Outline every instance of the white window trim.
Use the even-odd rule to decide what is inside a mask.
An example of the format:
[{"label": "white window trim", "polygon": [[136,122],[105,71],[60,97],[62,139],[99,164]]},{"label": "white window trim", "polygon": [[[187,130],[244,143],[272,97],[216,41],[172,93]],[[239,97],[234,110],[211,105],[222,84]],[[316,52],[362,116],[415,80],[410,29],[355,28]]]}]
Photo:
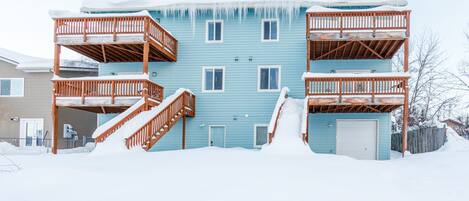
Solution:
[{"label": "white window trim", "polygon": [[209,125],[208,128],[209,128],[208,133],[208,147],[212,147],[211,144],[211,136],[212,136],[211,132],[211,128],[214,127],[223,127],[224,129],[224,141],[223,148],[226,148],[226,137],[227,131],[226,127],[227,129],[226,125]]},{"label": "white window trim", "polygon": [[[219,43],[223,43],[224,41],[224,21],[222,20],[206,20],[206,27],[205,36],[206,34],[205,41],[207,43],[213,43],[211,44],[216,43],[214,44]],[[209,38],[209,32],[208,34],[209,28],[209,24],[210,22],[217,23],[217,22],[221,22],[221,40],[216,40],[210,41]]]},{"label": "white window trim", "polygon": [[[269,19],[262,19],[261,26],[261,42],[278,42],[280,37],[280,32],[279,19],[277,18],[271,18]],[[265,22],[269,21],[267,22],[276,21],[277,27],[277,39],[264,39],[265,34],[264,30],[264,26]]]},{"label": "white window trim", "polygon": [[[267,130],[269,125],[267,124],[254,124],[253,137],[254,137],[253,142],[253,147],[256,148],[260,148],[264,145],[257,145],[256,141],[257,139],[257,128],[260,127],[267,127]],[[267,142],[268,144],[269,139],[269,135],[268,131],[266,135]]]},{"label": "white window trim", "polygon": [[[225,66],[203,66],[202,69],[202,93],[223,93],[225,90],[225,76],[226,72],[225,70]],[[206,79],[205,74],[205,70],[208,70],[206,69],[211,69],[215,70],[216,69],[222,69],[223,73],[222,88],[222,90],[206,90],[205,87],[205,81]],[[214,80],[213,81],[214,83]]]},{"label": "white window trim", "polygon": [[21,80],[22,84],[22,86],[23,86],[21,91],[21,95],[0,95],[1,98],[11,98],[24,97],[25,85],[24,78],[0,78],[0,80]]},{"label": "white window trim", "polygon": [[337,126],[339,121],[376,121],[376,147],[375,160],[380,160],[379,154],[380,152],[380,146],[379,148],[380,142],[380,132],[379,127],[380,129],[380,123],[379,119],[336,119],[336,129],[335,127],[336,133],[335,131],[336,139],[336,148],[335,152],[337,152],[338,131]]},{"label": "white window trim", "polygon": [[[282,87],[281,82],[281,65],[259,65],[258,67],[257,84],[257,91],[260,92],[278,92],[280,91]],[[261,75],[260,77],[261,72],[261,68],[262,70],[264,68],[278,68],[278,75],[279,73],[278,80],[278,89],[261,89],[260,87]],[[269,85],[270,87],[270,83],[269,81]]]}]

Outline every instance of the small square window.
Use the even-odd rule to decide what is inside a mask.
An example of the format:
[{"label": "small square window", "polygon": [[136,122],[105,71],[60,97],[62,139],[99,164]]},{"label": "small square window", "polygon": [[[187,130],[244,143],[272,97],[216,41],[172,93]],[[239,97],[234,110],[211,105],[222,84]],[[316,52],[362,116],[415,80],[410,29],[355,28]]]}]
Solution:
[{"label": "small square window", "polygon": [[203,70],[203,92],[223,92],[224,88],[224,67],[204,67]]},{"label": "small square window", "polygon": [[207,21],[206,36],[206,42],[212,43],[217,42],[222,42],[223,40],[223,21],[221,20],[214,20],[210,21]]},{"label": "small square window", "polygon": [[261,91],[278,91],[280,88],[280,67],[278,66],[261,66],[260,68],[259,66],[258,79],[258,90]]},{"label": "small square window", "polygon": [[24,95],[24,79],[22,78],[10,78],[6,79],[0,78],[0,97],[23,97]]},{"label": "small square window", "polygon": [[268,143],[268,126],[266,125],[255,125],[255,129],[254,138],[255,138],[254,147],[260,148],[258,147],[261,147],[263,145]]},{"label": "small square window", "polygon": [[264,19],[262,22],[262,41],[278,41],[279,29],[279,24],[277,19]]}]

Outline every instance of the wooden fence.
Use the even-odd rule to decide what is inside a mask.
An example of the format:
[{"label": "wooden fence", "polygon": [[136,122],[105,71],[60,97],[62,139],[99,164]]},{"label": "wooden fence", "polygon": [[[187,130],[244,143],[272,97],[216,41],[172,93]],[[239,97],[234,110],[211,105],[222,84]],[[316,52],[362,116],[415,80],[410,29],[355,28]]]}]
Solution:
[{"label": "wooden fence", "polygon": [[[447,140],[446,133],[446,128],[430,127],[432,128],[423,128],[416,130],[408,131],[408,150],[413,154],[431,152],[437,150],[442,147]],[[397,133],[392,135],[392,139],[391,148],[392,150],[401,152],[402,144],[402,133]]]}]

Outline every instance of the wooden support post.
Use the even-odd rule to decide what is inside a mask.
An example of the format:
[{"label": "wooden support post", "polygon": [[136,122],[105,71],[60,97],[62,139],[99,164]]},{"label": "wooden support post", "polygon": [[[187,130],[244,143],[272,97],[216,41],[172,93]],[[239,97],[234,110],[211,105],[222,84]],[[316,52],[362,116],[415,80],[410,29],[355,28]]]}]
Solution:
[{"label": "wooden support post", "polygon": [[307,58],[306,60],[307,64],[306,72],[310,72],[311,68],[311,43],[310,36],[311,38],[310,29],[310,16],[308,13],[306,16],[306,36],[307,50],[306,54]]},{"label": "wooden support post", "polygon": [[57,154],[58,152],[58,108],[56,105],[55,100],[55,96],[54,94],[54,99],[52,107],[52,120],[53,124],[52,133],[53,133],[52,138],[52,142],[51,151],[53,154]]},{"label": "wooden support post", "polygon": [[183,114],[182,119],[183,119],[182,134],[182,148],[183,150],[186,149],[186,116],[187,115]]},{"label": "wooden support post", "polygon": [[[403,115],[402,136],[402,157],[405,157],[405,153],[407,150],[407,131],[408,127],[409,111],[409,89],[408,80],[404,81],[404,87],[405,93],[404,102]],[[404,46],[404,71],[407,72],[409,71],[409,40],[408,37],[405,41]]]},{"label": "wooden support post", "polygon": [[59,76],[60,74],[60,62],[61,46],[57,44],[56,44],[54,48],[54,62],[53,71],[54,75],[55,75]]},{"label": "wooden support post", "polygon": [[149,48],[149,43],[148,41],[144,43],[143,58],[143,72],[144,74],[148,74],[149,53],[150,46]]},{"label": "wooden support post", "polygon": [[[57,88],[57,83],[53,83],[52,96],[52,118],[52,126],[53,124],[52,131],[52,141],[51,150],[53,154],[57,154],[58,146],[58,108],[56,104]],[[60,60],[61,46],[57,44],[55,44],[54,51],[54,62],[53,71],[54,75],[59,76],[60,76]]]}]

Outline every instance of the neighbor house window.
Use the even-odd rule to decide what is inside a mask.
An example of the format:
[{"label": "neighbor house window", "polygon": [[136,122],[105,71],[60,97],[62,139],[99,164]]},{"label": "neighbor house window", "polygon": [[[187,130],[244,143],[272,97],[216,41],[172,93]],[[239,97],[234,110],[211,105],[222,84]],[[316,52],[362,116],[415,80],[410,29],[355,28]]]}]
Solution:
[{"label": "neighbor house window", "polygon": [[260,147],[268,142],[268,125],[255,125],[254,128],[254,147],[260,148],[258,147]]},{"label": "neighbor house window", "polygon": [[22,78],[0,78],[0,97],[23,97],[24,95],[24,79]]},{"label": "neighbor house window", "polygon": [[278,41],[279,35],[279,24],[277,19],[265,19],[263,20],[262,21],[262,41]]},{"label": "neighbor house window", "polygon": [[204,67],[203,70],[203,92],[223,92],[224,90],[224,67],[219,66],[217,67]]},{"label": "neighbor house window", "polygon": [[206,42],[211,43],[223,42],[223,21],[221,20],[210,20],[206,22]]},{"label": "neighbor house window", "polygon": [[280,66],[259,66],[258,71],[258,91],[278,91],[280,88]]}]

